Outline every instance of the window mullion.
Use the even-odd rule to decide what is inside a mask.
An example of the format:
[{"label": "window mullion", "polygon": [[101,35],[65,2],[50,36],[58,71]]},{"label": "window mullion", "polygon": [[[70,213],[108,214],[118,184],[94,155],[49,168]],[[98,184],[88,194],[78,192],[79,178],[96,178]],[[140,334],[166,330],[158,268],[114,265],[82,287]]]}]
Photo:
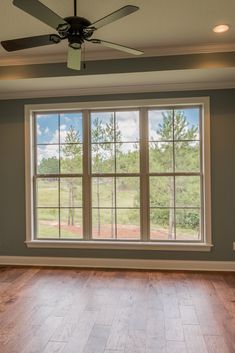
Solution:
[{"label": "window mullion", "polygon": [[91,237],[91,186],[90,163],[90,119],[88,110],[84,110],[83,113],[83,236],[84,240],[89,240]]},{"label": "window mullion", "polygon": [[37,172],[37,167],[38,163],[37,158],[37,128],[36,117],[36,113],[33,113],[32,118],[32,129],[31,133],[33,134],[33,138],[31,140],[33,151],[33,161],[32,159],[33,167],[31,171],[31,172],[33,176],[32,180],[33,184],[33,233],[33,239],[37,238],[38,229],[38,224],[37,220],[38,216],[37,205],[37,192],[36,188],[37,178],[36,180]]},{"label": "window mullion", "polygon": [[149,186],[148,173],[149,169],[148,162],[148,110],[145,108],[140,108],[140,205],[141,219],[140,218],[141,225],[141,241],[149,241],[149,200],[148,202],[149,196]]},{"label": "window mullion", "polygon": [[[59,238],[61,238],[61,212],[60,205],[61,207],[60,195],[60,183],[61,185],[60,175],[58,178],[58,213],[59,231]],[[59,175],[61,172],[61,140],[60,136],[61,120],[61,114],[58,114],[58,134],[59,152]]]},{"label": "window mullion", "polygon": [[[175,177],[176,179],[175,166],[176,161],[175,150],[175,108],[173,108],[173,175],[174,173],[173,180],[173,205],[174,209],[173,212],[174,216],[173,223],[174,225],[173,230],[174,234],[172,234],[173,238],[173,240],[176,240],[176,182]],[[172,195],[171,196],[172,198]]]},{"label": "window mullion", "polygon": [[[117,225],[117,174],[117,138],[116,133],[117,135],[116,127],[117,129],[116,122],[116,110],[114,113],[114,165],[115,163],[114,168],[115,175],[114,178],[114,199],[115,215],[114,220],[115,218],[114,238],[117,239],[118,232]],[[113,228],[112,231],[113,233]]]}]

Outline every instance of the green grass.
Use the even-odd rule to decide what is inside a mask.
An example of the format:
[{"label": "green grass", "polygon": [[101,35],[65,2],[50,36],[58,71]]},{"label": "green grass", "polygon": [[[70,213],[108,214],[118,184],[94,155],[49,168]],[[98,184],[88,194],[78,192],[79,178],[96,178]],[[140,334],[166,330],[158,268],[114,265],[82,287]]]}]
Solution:
[{"label": "green grass", "polygon": [[[59,238],[59,230],[57,225],[59,217],[59,210],[54,207],[58,207],[58,181],[47,181],[41,180],[39,184],[38,194],[39,196],[39,205],[42,206],[52,207],[49,209],[38,209],[38,219],[39,225],[38,234],[38,238]],[[117,224],[125,226],[137,226],[140,224],[139,209],[128,209],[128,207],[138,207],[139,202],[138,198],[139,194],[139,187],[137,182],[138,178],[132,178],[134,179],[128,178],[117,178],[117,184],[118,188],[117,193],[117,206],[127,208],[122,210],[117,210]],[[99,183],[100,199],[100,207],[112,207],[112,194],[111,183],[102,178],[102,182]],[[61,220],[62,224],[61,233],[61,237],[66,238],[79,238],[82,236],[76,233],[76,227],[71,230],[67,228],[68,208],[61,210]],[[197,239],[197,231],[192,229],[177,227],[177,236],[184,239]],[[100,221],[101,225],[109,225],[112,221],[112,217],[111,210],[101,209],[100,214]],[[62,202],[61,206],[68,207],[68,199],[69,197],[68,188],[64,187],[67,184],[64,184],[60,194],[60,198]],[[162,232],[162,234],[167,234],[169,227],[153,222],[150,229],[153,232]],[[82,224],[82,217],[81,210],[77,209],[75,211],[75,224],[77,227]],[[93,204],[97,207],[97,187],[96,180],[94,180],[93,191]],[[97,209],[94,209],[92,213],[92,220],[94,227],[98,222],[98,214]],[[75,205],[82,206],[81,202],[82,198],[82,192],[81,188],[77,188],[77,199],[81,201]],[[113,223],[115,218],[115,209],[113,215]],[[51,226],[49,222],[53,222]]]},{"label": "green grass", "polygon": [[[59,232],[58,227],[54,226],[44,225],[46,224],[40,224],[38,232],[38,238],[41,239],[46,239],[50,238],[57,239],[59,238]],[[81,234],[76,234],[64,229],[63,229],[61,233],[61,238],[66,238],[77,239],[82,238]],[[57,233],[57,234],[54,233],[58,232]]]}]

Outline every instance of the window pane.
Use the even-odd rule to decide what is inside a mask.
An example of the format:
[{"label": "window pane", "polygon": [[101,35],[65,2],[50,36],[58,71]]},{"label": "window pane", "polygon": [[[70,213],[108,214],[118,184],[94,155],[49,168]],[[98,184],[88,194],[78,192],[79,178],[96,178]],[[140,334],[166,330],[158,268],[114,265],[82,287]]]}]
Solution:
[{"label": "window pane", "polygon": [[140,203],[140,185],[139,178],[137,177],[117,177],[116,180],[116,185],[117,203],[117,207],[139,207]]},{"label": "window pane", "polygon": [[114,154],[115,156],[114,149],[114,144],[108,144],[93,144],[92,147],[92,172],[95,173],[113,173],[115,169]]},{"label": "window pane", "polygon": [[69,208],[67,209],[61,209],[60,212],[60,226],[61,238],[82,238],[83,232],[82,214],[82,210],[80,209],[75,209]]},{"label": "window pane", "polygon": [[59,121],[58,114],[37,114],[36,119],[36,126],[37,144],[50,144],[55,143],[53,144],[58,144],[59,140],[59,132],[58,134],[59,128]]},{"label": "window pane", "polygon": [[59,238],[59,213],[58,209],[48,208],[46,209],[37,209],[37,237],[40,238]]},{"label": "window pane", "polygon": [[116,141],[119,142],[131,142],[138,141],[139,139],[139,112],[137,111],[125,111],[127,112],[121,111],[123,112],[116,112]]},{"label": "window pane", "polygon": [[68,177],[66,178],[60,178],[60,207],[82,207],[82,178]]},{"label": "window pane", "polygon": [[199,138],[199,125],[200,109],[198,108],[184,108],[186,109],[175,110],[174,113],[174,138],[177,140],[198,140]]},{"label": "window pane", "polygon": [[92,212],[92,238],[95,239],[114,239],[115,237],[115,209],[93,209]]},{"label": "window pane", "polygon": [[120,143],[116,144],[116,172],[119,173],[138,173],[140,168],[139,165],[139,143],[125,143],[119,144]]},{"label": "window pane", "polygon": [[196,176],[178,176],[175,178],[176,184],[176,207],[200,207],[200,177]]},{"label": "window pane", "polygon": [[59,190],[58,189],[58,179],[54,178],[44,178],[42,179],[37,179],[37,206],[40,207],[58,207],[59,204],[58,199]]},{"label": "window pane", "polygon": [[153,240],[173,240],[174,238],[174,209],[169,209],[165,208],[167,209],[150,209],[150,238]]},{"label": "window pane", "polygon": [[174,207],[174,178],[172,177],[150,177],[150,207]]},{"label": "window pane", "polygon": [[149,145],[149,168],[150,172],[172,172],[173,170],[173,143],[161,142],[151,142]]},{"label": "window pane", "polygon": [[117,209],[117,238],[120,239],[127,240],[140,239],[140,210],[138,209]]},{"label": "window pane", "polygon": [[60,143],[67,143],[65,144],[72,143],[82,143],[83,139],[82,122],[82,113],[66,113],[60,115]]},{"label": "window pane", "polygon": [[169,141],[173,140],[173,110],[149,110],[148,116],[149,118],[149,141]]},{"label": "window pane", "polygon": [[37,149],[37,173],[40,174],[58,174],[59,172],[59,147],[56,145],[46,145],[44,146],[38,146]]},{"label": "window pane", "polygon": [[104,177],[102,178],[92,178],[92,203],[93,207],[114,207],[115,205],[115,189],[114,178],[110,178]]},{"label": "window pane", "polygon": [[82,173],[82,145],[80,144],[65,144],[67,145],[62,145],[60,148],[60,172],[63,173],[73,174],[74,173]]},{"label": "window pane", "polygon": [[107,142],[114,142],[115,138],[114,117],[114,113],[112,112],[92,112],[91,115],[91,141],[92,143]]},{"label": "window pane", "polygon": [[177,240],[199,240],[201,239],[200,230],[200,212],[199,210],[191,209],[192,210],[186,209],[176,209],[176,236]]},{"label": "window pane", "polygon": [[200,147],[199,142],[194,141],[196,142],[175,142],[175,171],[178,172],[199,172],[200,170]]}]

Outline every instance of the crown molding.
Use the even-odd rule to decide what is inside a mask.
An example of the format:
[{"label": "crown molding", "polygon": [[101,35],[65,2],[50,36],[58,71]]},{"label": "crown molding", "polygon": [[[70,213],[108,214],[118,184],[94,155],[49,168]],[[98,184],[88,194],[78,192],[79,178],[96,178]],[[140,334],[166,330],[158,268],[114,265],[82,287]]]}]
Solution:
[{"label": "crown molding", "polygon": [[219,89],[231,89],[235,88],[235,81],[226,82],[220,81],[216,82],[202,82],[180,83],[155,84],[153,85],[131,85],[107,87],[84,88],[70,89],[36,90],[32,90],[28,91],[23,89],[20,91],[14,92],[0,93],[0,100],[23,99],[53,97],[65,97],[88,96],[102,95],[119,94],[142,93],[155,92],[190,91],[214,90]]},{"label": "crown molding", "polygon": [[[182,46],[160,47],[154,47],[142,48],[144,51],[143,57],[161,56],[176,55],[195,54],[223,52],[231,52],[235,51],[235,43],[223,43],[218,44],[212,43],[206,43],[206,44],[190,46]],[[15,54],[2,55],[0,58],[0,66],[28,65],[33,64],[55,63],[59,63],[66,62],[67,56],[65,52],[60,52],[58,53],[53,53],[49,55],[29,55],[21,54],[13,55]],[[103,60],[107,60],[127,58],[133,57],[123,52],[117,51],[110,49],[111,50],[97,51],[86,51],[86,61]]]}]

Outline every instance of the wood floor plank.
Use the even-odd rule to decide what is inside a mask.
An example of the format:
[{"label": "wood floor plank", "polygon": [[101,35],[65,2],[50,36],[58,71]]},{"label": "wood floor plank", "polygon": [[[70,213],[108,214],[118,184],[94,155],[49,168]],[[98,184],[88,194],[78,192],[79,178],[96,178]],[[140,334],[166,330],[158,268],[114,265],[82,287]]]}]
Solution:
[{"label": "wood floor plank", "polygon": [[83,353],[103,353],[105,348],[106,344],[110,331],[110,327],[105,325],[99,325],[95,324],[92,329],[86,344],[84,348]]},{"label": "wood floor plank", "polygon": [[182,324],[194,324],[194,325],[198,324],[198,321],[194,306],[188,305],[180,305],[180,312],[181,316]]},{"label": "wood floor plank", "polygon": [[59,325],[61,321],[61,317],[49,317],[35,332],[34,334],[29,340],[22,351],[22,353],[40,353],[44,350],[50,339],[57,326]]},{"label": "wood floor plank", "polygon": [[223,337],[221,336],[206,336],[205,339],[206,344],[208,351],[208,353],[219,353],[223,352],[224,353],[230,353],[230,351]]},{"label": "wood floor plank", "polygon": [[150,308],[148,311],[148,313],[146,329],[148,337],[165,337],[165,323],[164,319],[165,319],[163,310],[155,310]]},{"label": "wood floor plank", "polygon": [[165,318],[165,331],[166,339],[172,341],[170,340],[177,341],[182,341],[184,340],[184,336],[182,323],[181,319],[167,318]]},{"label": "wood floor plank", "polygon": [[127,338],[124,351],[126,353],[141,353],[146,351],[146,344],[147,340],[146,333],[144,330],[137,330],[129,329],[128,331]]},{"label": "wood floor plank", "polygon": [[43,349],[42,353],[62,353],[63,348],[64,350],[65,344],[64,342],[49,342],[46,346],[44,350]]},{"label": "wood floor plank", "polygon": [[150,337],[147,339],[146,346],[146,353],[166,353],[166,342],[165,338],[161,337]]},{"label": "wood floor plank", "polygon": [[184,325],[183,328],[185,341],[188,353],[209,353],[207,349],[205,341],[203,336],[202,333],[200,325]]},{"label": "wood floor plank", "polygon": [[167,341],[166,344],[166,353],[186,353],[188,352],[186,346],[185,342],[171,341]]},{"label": "wood floor plank", "polygon": [[131,308],[129,307],[119,309],[113,321],[111,328],[109,337],[107,343],[106,348],[110,350],[124,350],[126,344],[128,331]]},{"label": "wood floor plank", "polygon": [[97,312],[93,311],[84,311],[81,316],[81,318],[78,323],[75,330],[74,330],[72,335],[62,352],[63,353],[83,353],[85,347],[88,341],[91,332],[96,320]]}]

